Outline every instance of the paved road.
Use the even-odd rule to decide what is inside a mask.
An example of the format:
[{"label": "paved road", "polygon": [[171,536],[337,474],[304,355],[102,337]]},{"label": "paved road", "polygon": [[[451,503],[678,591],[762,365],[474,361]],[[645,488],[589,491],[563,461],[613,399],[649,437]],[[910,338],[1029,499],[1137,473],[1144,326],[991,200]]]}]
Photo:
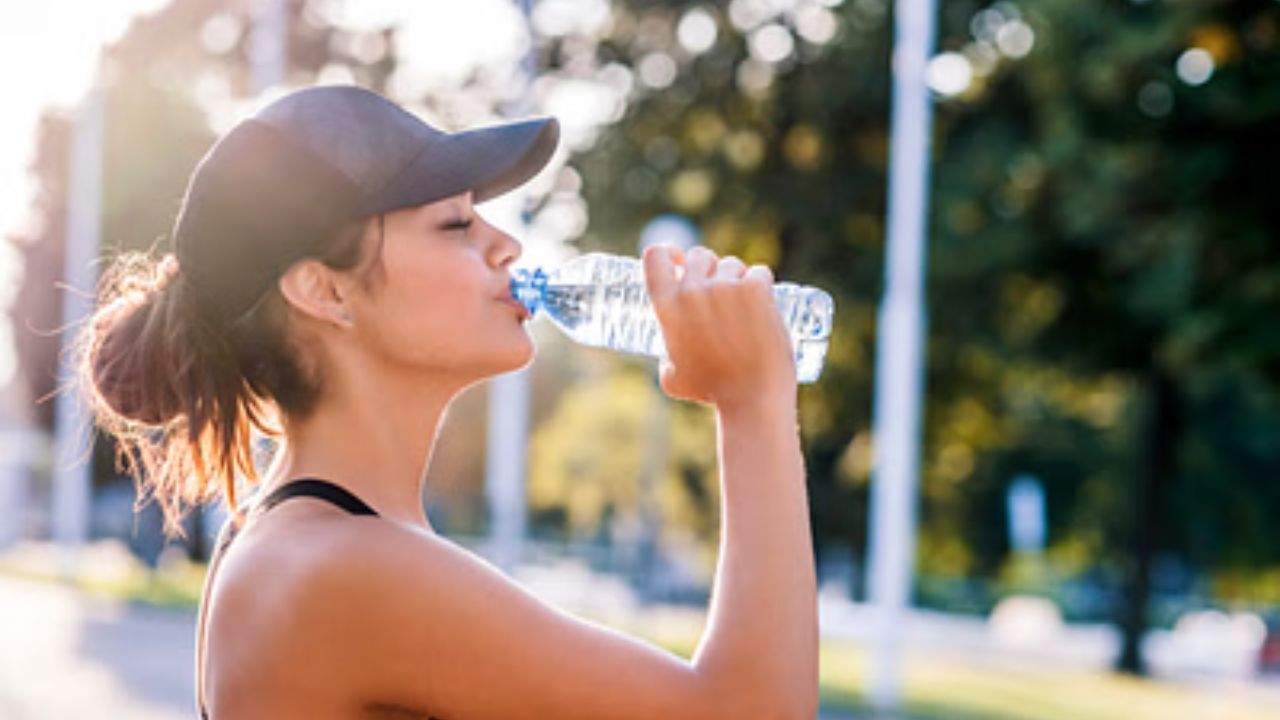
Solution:
[{"label": "paved road", "polygon": [[193,656],[193,618],[190,612],[127,606],[90,599],[70,589],[52,584],[18,580],[0,575],[0,717],[9,720],[40,720],[58,718],[129,718],[133,720],[168,720],[192,717],[193,679],[190,660]]}]

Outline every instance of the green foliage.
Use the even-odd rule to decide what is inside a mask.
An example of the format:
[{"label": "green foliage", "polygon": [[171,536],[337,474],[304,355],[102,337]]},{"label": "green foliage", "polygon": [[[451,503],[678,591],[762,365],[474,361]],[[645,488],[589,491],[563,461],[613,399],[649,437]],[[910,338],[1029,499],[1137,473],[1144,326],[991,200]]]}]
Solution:
[{"label": "green foliage", "polygon": [[[968,90],[937,102],[928,274],[929,334],[919,567],[930,576],[997,578],[1007,562],[1004,493],[1012,476],[1029,471],[1043,480],[1048,497],[1051,556],[1067,557],[1067,575],[1101,571],[1111,581],[1132,564],[1135,537],[1154,537],[1154,551],[1205,573],[1280,565],[1280,547],[1262,537],[1280,512],[1276,390],[1280,348],[1267,320],[1280,305],[1280,205],[1273,196],[1280,122],[1280,5],[1224,0],[1207,3],[1044,0],[1033,3],[947,1],[940,6],[939,52],[962,52],[975,72]],[[864,543],[875,309],[880,289],[888,115],[889,4],[880,0],[849,0],[836,6],[840,30],[829,44],[802,40],[798,14],[776,13],[754,24],[778,23],[795,38],[795,52],[773,65],[751,59],[751,33],[734,27],[735,4],[618,2],[615,32],[598,49],[599,59],[639,66],[652,53],[668,53],[680,69],[670,87],[637,89],[623,119],[577,160],[593,220],[584,244],[622,249],[647,218],[679,211],[698,221],[711,248],[772,264],[780,277],[829,288],[838,303],[831,352],[823,379],[801,395],[816,530],[820,540],[859,547]],[[680,47],[674,38],[683,13],[695,6],[716,18],[718,41],[700,55]],[[1158,475],[1150,514],[1134,514],[1134,479],[1155,466]],[[1155,436],[1147,410],[1152,387],[1168,388],[1170,416]],[[999,39],[1015,21],[1034,38],[1026,53]],[[1178,67],[1191,59],[1212,58],[1207,83]]]},{"label": "green foliage", "polygon": [[671,403],[654,384],[651,371],[630,366],[575,385],[563,392],[552,416],[540,425],[531,442],[528,487],[531,512],[576,538],[588,538],[603,532],[625,532],[625,526],[639,523],[646,512],[657,513],[670,529],[713,539],[717,528],[715,419],[706,407]]},{"label": "green foliage", "polygon": [[[822,382],[800,392],[814,509],[820,534],[844,545],[861,545],[864,528],[865,480],[836,473],[856,434],[868,428],[875,306],[881,269],[880,240],[887,148],[887,8],[881,3],[863,1],[840,8],[848,17],[842,42],[801,47],[805,61],[786,64],[775,72],[750,61],[746,38],[732,31],[723,6],[701,5],[719,24],[718,42],[696,57],[675,45],[675,26],[686,3],[615,3],[615,32],[600,45],[600,58],[634,63],[652,52],[669,53],[680,62],[680,71],[671,87],[640,90],[631,97],[626,117],[574,161],[582,175],[593,222],[581,244],[626,252],[644,223],[655,214],[679,211],[701,226],[706,244],[719,252],[770,264],[780,278],[821,286],[833,293],[838,311]],[[744,91],[738,78],[752,71],[772,79],[767,86]],[[858,466],[852,457],[844,467]]]},{"label": "green foliage", "polygon": [[[1020,18],[1035,31],[1035,48],[1023,61],[1001,63],[973,92],[939,108],[940,137],[935,209],[933,304],[953,306],[981,283],[993,290],[962,326],[935,316],[934,344],[983,340],[1002,354],[1073,375],[1086,397],[1113,378],[1111,396],[1135,402],[1137,385],[1155,374],[1172,378],[1182,424],[1164,441],[1178,446],[1168,485],[1173,503],[1158,510],[1157,546],[1203,568],[1280,563],[1273,544],[1259,541],[1259,516],[1274,518],[1280,508],[1267,480],[1280,473],[1274,434],[1277,353],[1260,316],[1278,305],[1272,282],[1280,255],[1270,238],[1280,221],[1263,176],[1280,158],[1264,137],[1280,116],[1280,7],[1240,2],[1191,3],[1045,2],[1026,4]],[[1122,482],[1141,457],[1096,452],[1119,439],[1133,446],[1142,436],[1113,425],[1077,447],[1087,454],[1077,471],[1084,490],[1099,482]],[[1180,78],[1177,68],[1186,51],[1198,48],[1213,58],[1212,76],[1201,86]],[[944,25],[942,47],[973,47],[969,23],[958,18]],[[1240,444],[1221,430],[1246,424],[1250,440]],[[1046,438],[1053,431],[1041,423],[1023,424],[1032,437]],[[1095,523],[1078,516],[1067,528]],[[1113,519],[1125,504],[1110,503]]]}]

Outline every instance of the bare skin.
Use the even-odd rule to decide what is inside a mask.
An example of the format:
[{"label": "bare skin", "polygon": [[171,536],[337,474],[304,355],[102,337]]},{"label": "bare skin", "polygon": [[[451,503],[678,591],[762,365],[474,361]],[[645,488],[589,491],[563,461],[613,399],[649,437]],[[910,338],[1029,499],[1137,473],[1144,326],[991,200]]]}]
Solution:
[{"label": "bare skin", "polygon": [[380,279],[366,288],[356,272],[340,273],[308,260],[292,267],[279,282],[291,310],[291,327],[322,373],[324,391],[316,410],[305,419],[286,418],[286,442],[264,480],[264,492],[299,477],[320,477],[344,486],[378,511],[380,518],[352,516],[313,498],[294,499],[249,522],[211,573],[201,616],[200,674],[211,718],[337,718],[374,717],[626,719],[814,718],[817,704],[817,622],[807,500],[796,421],[795,373],[785,332],[772,305],[770,272],[699,248],[685,256],[673,248],[651,248],[645,257],[646,277],[671,358],[662,369],[662,388],[673,397],[710,404],[717,409],[723,511],[720,555],[707,628],[691,661],[548,607],[479,558],[435,534],[421,508],[422,482],[440,422],[454,396],[479,380],[526,365],[534,352],[519,311],[499,299],[520,245],[476,215],[468,194],[386,216]]}]

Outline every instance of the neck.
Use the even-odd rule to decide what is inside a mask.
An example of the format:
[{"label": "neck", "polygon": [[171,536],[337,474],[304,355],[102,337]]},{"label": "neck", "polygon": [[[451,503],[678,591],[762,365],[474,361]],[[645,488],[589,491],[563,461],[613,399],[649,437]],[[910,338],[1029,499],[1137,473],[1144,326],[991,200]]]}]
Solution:
[{"label": "neck", "polygon": [[382,517],[429,529],[422,499],[425,475],[440,425],[450,402],[467,384],[454,381],[424,381],[422,374],[397,380],[391,373],[370,373],[348,374],[343,380],[326,385],[324,395],[308,417],[286,419],[284,441],[263,483],[265,493],[288,481],[304,477],[314,477],[337,483],[364,500]]}]

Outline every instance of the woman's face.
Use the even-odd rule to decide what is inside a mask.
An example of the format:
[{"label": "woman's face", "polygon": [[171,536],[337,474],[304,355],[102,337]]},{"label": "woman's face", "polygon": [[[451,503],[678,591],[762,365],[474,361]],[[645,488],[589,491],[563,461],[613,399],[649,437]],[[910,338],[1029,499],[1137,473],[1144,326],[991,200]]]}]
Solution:
[{"label": "woman's face", "polygon": [[[381,250],[373,259],[372,280],[351,299],[350,310],[362,346],[390,369],[444,373],[468,382],[517,369],[531,361],[534,346],[523,324],[528,314],[509,294],[510,266],[519,256],[522,248],[516,240],[486,222],[473,208],[470,192],[384,216]],[[372,222],[373,243],[377,243],[378,222]]]}]

